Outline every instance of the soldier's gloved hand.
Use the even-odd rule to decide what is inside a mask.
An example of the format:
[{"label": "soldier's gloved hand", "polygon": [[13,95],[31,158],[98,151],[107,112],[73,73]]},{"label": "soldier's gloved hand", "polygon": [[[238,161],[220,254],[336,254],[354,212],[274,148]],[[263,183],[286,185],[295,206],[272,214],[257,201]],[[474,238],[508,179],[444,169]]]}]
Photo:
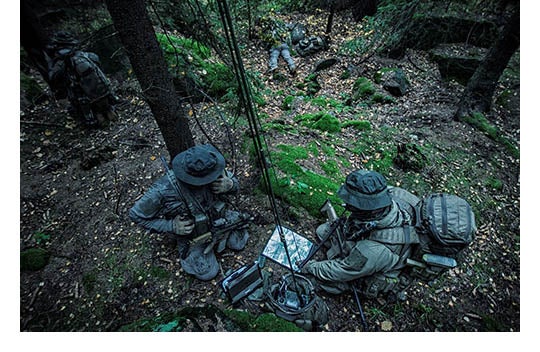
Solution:
[{"label": "soldier's gloved hand", "polygon": [[211,191],[216,194],[225,193],[232,189],[234,184],[232,179],[228,177],[224,176],[220,176],[217,180],[211,183]]},{"label": "soldier's gloved hand", "polygon": [[182,220],[180,216],[178,216],[173,219],[173,224],[172,228],[174,233],[181,236],[188,235],[192,232],[194,228],[194,224],[192,220]]}]

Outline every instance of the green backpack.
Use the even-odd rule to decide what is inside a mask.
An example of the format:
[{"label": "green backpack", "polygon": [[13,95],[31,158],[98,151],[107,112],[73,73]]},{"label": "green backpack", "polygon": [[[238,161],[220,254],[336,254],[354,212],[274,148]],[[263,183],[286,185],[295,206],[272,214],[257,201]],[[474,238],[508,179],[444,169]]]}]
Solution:
[{"label": "green backpack", "polygon": [[439,276],[444,271],[455,267],[461,253],[473,240],[477,230],[474,213],[469,203],[462,198],[455,195],[443,193],[433,193],[423,199],[415,206],[416,214],[416,220],[415,229],[418,235],[419,243],[414,249],[411,258],[407,259],[407,264],[412,267],[412,275],[424,280],[429,281]]},{"label": "green backpack", "polygon": [[389,244],[411,244],[412,250],[406,258],[401,258],[404,266],[403,272],[413,277],[428,281],[435,279],[446,270],[456,267],[461,253],[473,240],[477,230],[475,216],[469,203],[464,199],[455,195],[443,193],[432,193],[420,200],[414,196],[402,197],[407,192],[401,192],[399,188],[393,188],[391,192],[398,205],[411,216],[413,224],[405,227],[377,230],[372,232],[370,239]]}]

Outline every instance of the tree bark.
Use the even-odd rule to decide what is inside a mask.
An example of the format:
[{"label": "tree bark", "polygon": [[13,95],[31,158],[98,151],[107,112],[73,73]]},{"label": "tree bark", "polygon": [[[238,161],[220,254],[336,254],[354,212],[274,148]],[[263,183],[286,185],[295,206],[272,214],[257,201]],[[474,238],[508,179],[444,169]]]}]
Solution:
[{"label": "tree bark", "polygon": [[148,15],[145,0],[106,0],[105,2],[119,36],[125,48],[134,72],[140,84],[145,100],[148,104],[156,120],[162,134],[171,159],[179,153],[194,145],[193,138],[182,97],[176,93],[172,76],[169,71],[161,49],[157,41],[154,29]]},{"label": "tree bark", "polygon": [[48,75],[48,63],[45,54],[45,50],[48,40],[47,34],[34,10],[34,2],[27,0],[21,1],[20,18],[20,39],[21,45],[27,53],[31,61],[40,73],[46,82],[50,85],[50,81]]},{"label": "tree bark", "polygon": [[490,49],[481,63],[469,81],[462,97],[458,105],[457,111],[454,117],[459,120],[464,117],[471,116],[475,113],[485,113],[490,112],[493,95],[497,86],[499,79],[512,56],[519,47],[520,41],[520,12],[519,1],[517,1],[498,38]]}]

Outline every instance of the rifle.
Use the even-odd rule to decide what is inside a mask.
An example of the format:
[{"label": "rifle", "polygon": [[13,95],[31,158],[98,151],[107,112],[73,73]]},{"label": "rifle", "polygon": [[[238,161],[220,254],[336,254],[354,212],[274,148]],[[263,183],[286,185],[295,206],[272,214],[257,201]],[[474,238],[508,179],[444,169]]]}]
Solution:
[{"label": "rifle", "polygon": [[[164,157],[160,156],[163,165],[165,169],[167,178],[182,201],[186,204],[189,212],[194,221],[194,234],[198,236],[190,240],[190,244],[198,244],[210,242],[208,246],[204,249],[204,254],[208,254],[215,244],[223,240],[228,233],[232,230],[246,227],[248,223],[254,219],[250,216],[243,213],[239,214],[238,218],[232,221],[222,218],[212,221],[209,215],[207,215],[201,207],[197,210],[194,205],[195,199],[188,193],[184,194],[178,182],[173,170],[169,167]],[[220,202],[219,207],[223,208],[224,204]]]},{"label": "rifle", "polygon": [[301,263],[297,265],[299,271],[304,266],[310,260],[311,260],[316,253],[323,247],[327,240],[329,240],[336,230],[342,226],[346,219],[344,216],[338,217],[332,205],[329,200],[326,200],[320,210],[322,212],[327,212],[328,218],[332,219],[330,227],[325,238],[321,239],[316,245],[317,246],[312,247],[310,251],[306,257]]},{"label": "rifle", "polygon": [[212,222],[212,223],[208,231],[190,240],[190,244],[194,245],[209,242],[202,253],[207,254],[213,249],[214,245],[218,243],[227,238],[230,231],[240,229],[246,228],[253,219],[250,215],[243,213],[239,213],[238,218],[231,221],[230,219],[224,218],[220,218]]},{"label": "rifle", "polygon": [[[320,210],[321,212],[326,213],[328,220],[333,222],[333,224],[339,224],[343,221],[344,217],[338,218],[334,208],[328,198],[323,205]],[[357,306],[359,310],[361,323],[364,331],[368,331],[368,326],[365,317],[361,302],[355,284],[356,280],[352,282],[350,286],[354,295],[355,301]],[[341,226],[335,226],[332,230],[327,238],[335,231],[336,232],[337,240],[339,247],[341,256],[343,256],[343,235],[341,230]],[[374,222],[369,222],[361,232],[366,232],[371,230],[377,224]]]}]

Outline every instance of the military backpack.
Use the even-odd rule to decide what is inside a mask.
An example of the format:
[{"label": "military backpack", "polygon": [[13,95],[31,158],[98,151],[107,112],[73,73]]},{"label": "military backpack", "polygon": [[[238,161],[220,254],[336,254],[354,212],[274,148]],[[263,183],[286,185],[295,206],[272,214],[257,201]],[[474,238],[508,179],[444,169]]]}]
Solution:
[{"label": "military backpack", "polygon": [[326,39],[319,36],[309,36],[311,37],[304,38],[297,43],[294,47],[298,54],[303,57],[316,53],[322,50],[326,50],[328,48],[328,44]]},{"label": "military backpack", "polygon": [[428,281],[435,279],[447,270],[456,267],[461,253],[473,240],[477,229],[475,220],[475,216],[469,203],[464,199],[455,195],[444,193],[432,193],[420,200],[412,195],[401,197],[402,193],[399,188],[392,188],[391,192],[398,205],[411,216],[412,224],[408,226],[373,231],[370,236],[371,239],[385,243],[392,243],[411,244],[411,251],[407,256],[402,258],[404,268],[403,272],[413,277]]},{"label": "military backpack", "polygon": [[91,100],[96,100],[110,94],[110,84],[108,79],[98,65],[99,60],[96,54],[77,51],[71,58],[71,66],[73,69],[75,76],[76,83],[80,86],[85,95]]}]

